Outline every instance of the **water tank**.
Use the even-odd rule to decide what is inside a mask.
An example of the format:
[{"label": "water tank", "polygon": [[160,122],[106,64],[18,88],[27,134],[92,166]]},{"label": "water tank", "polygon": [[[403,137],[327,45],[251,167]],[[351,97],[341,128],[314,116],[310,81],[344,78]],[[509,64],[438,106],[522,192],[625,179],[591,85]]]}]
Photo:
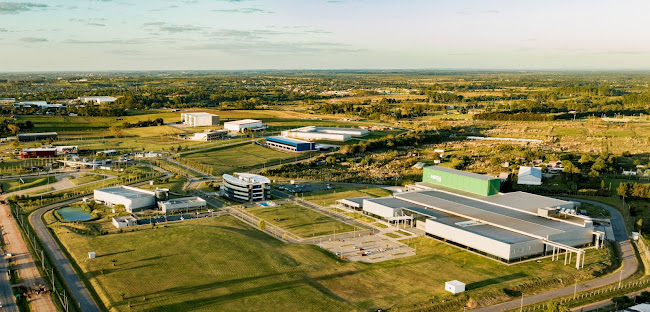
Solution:
[{"label": "water tank", "polygon": [[167,201],[169,198],[169,189],[165,188],[155,189],[155,196],[157,201]]}]

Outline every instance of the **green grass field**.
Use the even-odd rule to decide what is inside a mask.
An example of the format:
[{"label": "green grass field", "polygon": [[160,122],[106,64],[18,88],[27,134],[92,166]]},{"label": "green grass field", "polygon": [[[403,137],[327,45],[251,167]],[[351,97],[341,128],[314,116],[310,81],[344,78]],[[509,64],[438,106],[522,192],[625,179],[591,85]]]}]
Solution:
[{"label": "green grass field", "polygon": [[188,153],[181,156],[185,159],[199,163],[209,165],[213,167],[213,175],[220,175],[224,173],[229,173],[248,170],[261,167],[266,163],[267,165],[279,163],[281,161],[286,162],[293,161],[299,156],[304,156],[304,154],[299,154],[279,151],[248,143],[240,145],[216,148],[206,151],[194,153]]},{"label": "green grass field", "polygon": [[383,188],[358,186],[343,184],[331,184],[335,186],[335,188],[331,190],[326,190],[310,192],[304,194],[304,199],[305,199],[324,206],[335,204],[337,200],[347,198],[360,197],[364,196],[379,197],[389,196],[393,193]]},{"label": "green grass field", "polygon": [[328,216],[297,204],[290,203],[278,205],[274,207],[259,207],[247,208],[246,211],[258,217],[263,219],[267,222],[278,226],[300,237],[306,238],[353,231],[355,227],[332,218]]},{"label": "green grass field", "polygon": [[178,193],[184,193],[183,190],[183,186],[187,181],[187,179],[183,177],[172,177],[174,178],[170,178],[167,182],[163,183],[157,183],[153,185],[147,184],[140,186],[139,187],[139,188],[149,190],[154,190],[158,188],[168,188],[171,192]]},{"label": "green grass field", "polygon": [[[314,246],[283,243],[228,216],[175,223],[154,229],[100,236],[85,236],[54,226],[55,233],[72,256],[110,311],[366,311],[378,308],[393,308],[401,310],[422,310],[431,302],[453,299],[454,295],[444,292],[444,281],[457,279],[467,283],[467,295],[482,303],[511,299],[504,290],[520,289],[531,295],[549,288],[542,282],[562,279],[564,284],[553,284],[552,287],[572,285],[575,278],[582,280],[591,278],[593,272],[604,270],[609,263],[609,250],[588,250],[584,271],[544,259],[541,263],[531,262],[507,266],[427,238],[406,239],[418,250],[418,255],[374,264],[343,262]],[[87,251],[97,251],[97,259],[87,259]]]},{"label": "green grass field", "polygon": [[105,179],[105,176],[96,174],[88,174],[75,178],[68,178],[74,185],[78,185],[82,184],[101,180]]},{"label": "green grass field", "polygon": [[9,193],[14,191],[23,190],[49,184],[48,181],[51,183],[56,182],[56,180],[53,176],[49,176],[49,181],[47,176],[41,176],[39,177],[31,177],[23,178],[24,183],[19,181],[19,179],[4,180],[0,182],[2,189],[5,193]]}]

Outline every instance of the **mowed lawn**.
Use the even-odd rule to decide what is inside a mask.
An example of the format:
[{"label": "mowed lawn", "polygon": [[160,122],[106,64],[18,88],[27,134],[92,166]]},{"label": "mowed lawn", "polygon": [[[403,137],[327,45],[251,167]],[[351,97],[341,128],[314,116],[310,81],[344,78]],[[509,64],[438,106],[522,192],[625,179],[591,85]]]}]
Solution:
[{"label": "mowed lawn", "polygon": [[69,178],[67,179],[75,185],[78,185],[86,183],[88,183],[105,179],[106,177],[102,175],[96,174],[87,174],[82,176],[74,178]]},{"label": "mowed lawn", "polygon": [[308,200],[320,205],[326,206],[335,204],[337,200],[347,198],[361,197],[365,196],[376,197],[383,197],[392,195],[392,191],[377,187],[370,187],[331,183],[335,188],[331,190],[314,191],[312,192],[304,193],[304,199]]},{"label": "mowed lawn", "polygon": [[316,237],[320,236],[353,231],[355,227],[349,224],[337,220],[324,214],[294,203],[277,205],[273,207],[259,207],[247,208],[246,211],[264,220],[296,235],[305,238]]},{"label": "mowed lawn", "polygon": [[4,193],[7,193],[20,190],[24,190],[30,188],[46,185],[49,183],[53,183],[57,180],[52,176],[44,176],[39,177],[30,177],[22,178],[23,183],[18,179],[13,179],[0,181]]},{"label": "mowed lawn", "polygon": [[[419,255],[375,264],[344,262],[315,246],[283,243],[228,216],[175,223],[153,229],[99,236],[85,236],[55,227],[57,235],[111,311],[366,311],[378,308],[397,308],[401,310],[422,310],[432,301],[450,300],[455,296],[444,291],[444,281],[457,279],[467,283],[468,295],[474,299],[495,301],[510,299],[503,289],[522,289],[528,296],[549,288],[539,286],[542,282],[561,278],[566,285],[571,285],[576,277],[582,280],[590,278],[593,271],[601,270],[608,263],[609,249],[588,250],[584,271],[562,265],[562,261],[552,262],[547,259],[509,266],[475,255],[428,238],[411,239],[411,244],[417,247]],[[97,259],[88,260],[87,251],[97,251]]]},{"label": "mowed lawn", "polygon": [[211,150],[184,154],[182,157],[191,161],[209,165],[213,167],[213,175],[218,175],[240,171],[246,171],[255,168],[263,167],[266,162],[266,166],[287,162],[293,161],[297,158],[306,156],[303,154],[299,154],[274,150],[250,143],[245,143],[241,145],[223,147],[219,147]]}]

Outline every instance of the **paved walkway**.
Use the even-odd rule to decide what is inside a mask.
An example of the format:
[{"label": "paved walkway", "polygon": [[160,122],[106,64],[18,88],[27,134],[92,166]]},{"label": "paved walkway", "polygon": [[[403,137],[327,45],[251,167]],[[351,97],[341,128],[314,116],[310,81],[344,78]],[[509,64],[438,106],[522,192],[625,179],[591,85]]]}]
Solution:
[{"label": "paved walkway", "polygon": [[[600,206],[609,211],[612,217],[611,219],[615,234],[615,238],[619,245],[622,257],[622,268],[619,270],[604,277],[586,282],[577,285],[577,291],[581,292],[605,286],[610,284],[617,283],[622,279],[625,279],[635,273],[638,267],[638,263],[631,243],[627,237],[627,231],[622,217],[618,210],[608,205],[588,200],[569,198],[563,198],[569,200],[589,203]],[[568,296],[574,294],[575,286],[573,285],[567,287],[523,298],[523,305],[527,305],[545,301],[560,297]],[[521,299],[516,299],[504,303],[483,308],[477,309],[474,311],[487,312],[495,312],[518,308],[521,303]]]},{"label": "paved walkway", "polygon": [[[33,290],[47,287],[46,283],[40,274],[34,260],[29,251],[24,240],[19,231],[18,226],[11,216],[8,205],[0,205],[0,215],[3,232],[3,238],[6,245],[5,249],[13,254],[14,267],[18,272],[22,285]],[[39,294],[35,292],[31,292],[29,302],[31,310],[36,311],[42,311],[46,312],[57,310],[49,293],[43,293]]]}]

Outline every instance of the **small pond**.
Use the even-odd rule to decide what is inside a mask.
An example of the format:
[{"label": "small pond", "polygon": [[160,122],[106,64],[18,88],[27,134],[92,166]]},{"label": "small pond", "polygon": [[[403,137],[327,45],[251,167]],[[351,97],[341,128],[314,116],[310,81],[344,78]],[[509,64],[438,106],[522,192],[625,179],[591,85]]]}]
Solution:
[{"label": "small pond", "polygon": [[61,217],[62,218],[67,221],[85,221],[91,219],[92,217],[91,213],[88,212],[79,207],[66,207],[57,210],[58,213]]}]

